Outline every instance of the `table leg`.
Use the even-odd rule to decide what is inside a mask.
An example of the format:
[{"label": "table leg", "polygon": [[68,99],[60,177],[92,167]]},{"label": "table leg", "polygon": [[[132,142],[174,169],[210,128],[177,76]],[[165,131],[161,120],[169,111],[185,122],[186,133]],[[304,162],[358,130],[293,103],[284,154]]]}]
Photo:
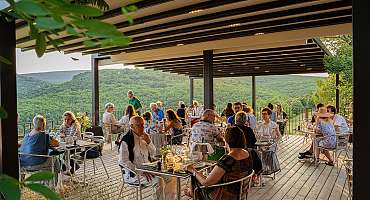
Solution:
[{"label": "table leg", "polygon": [[181,182],[179,181],[181,181],[179,177],[177,177],[177,200],[181,200]]}]

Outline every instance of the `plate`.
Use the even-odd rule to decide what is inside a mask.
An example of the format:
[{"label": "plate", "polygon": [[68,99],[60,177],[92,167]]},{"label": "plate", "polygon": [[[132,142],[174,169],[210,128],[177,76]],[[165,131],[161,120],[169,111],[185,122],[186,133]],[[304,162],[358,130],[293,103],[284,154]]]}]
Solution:
[{"label": "plate", "polygon": [[156,167],[157,165],[157,163],[158,161],[154,162],[144,163],[141,164],[145,166],[149,166]]}]

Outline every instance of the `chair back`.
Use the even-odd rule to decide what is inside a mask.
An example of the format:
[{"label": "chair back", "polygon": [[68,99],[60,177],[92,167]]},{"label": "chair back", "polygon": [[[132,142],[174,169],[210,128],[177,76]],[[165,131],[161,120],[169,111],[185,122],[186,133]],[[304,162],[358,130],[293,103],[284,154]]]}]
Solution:
[{"label": "chair back", "polygon": [[98,126],[94,126],[89,128],[88,129],[87,127],[86,132],[90,132],[94,133],[94,136],[104,136],[102,127]]},{"label": "chair back", "polygon": [[350,134],[337,134],[336,137],[336,149],[339,150],[343,150],[348,148],[348,146]]}]

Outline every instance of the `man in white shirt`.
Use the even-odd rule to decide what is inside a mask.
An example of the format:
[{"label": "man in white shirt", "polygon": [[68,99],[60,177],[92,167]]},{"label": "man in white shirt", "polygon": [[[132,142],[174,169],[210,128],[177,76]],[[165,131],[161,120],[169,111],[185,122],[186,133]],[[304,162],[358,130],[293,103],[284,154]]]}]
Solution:
[{"label": "man in white shirt", "polygon": [[[148,134],[144,133],[144,119],[139,116],[135,116],[130,119],[130,130],[121,138],[119,150],[118,162],[120,166],[126,167],[133,171],[135,171],[136,166],[146,163],[150,162],[155,154],[156,149],[151,140]],[[164,181],[160,181],[161,177],[155,177],[151,174],[147,173],[141,173],[142,176],[146,177],[146,181],[144,180],[140,182],[147,185],[150,181],[153,186],[152,199],[174,199],[175,195],[176,188],[175,179],[164,177]],[[138,183],[137,177],[128,170],[125,170],[125,174],[124,178],[125,182],[133,184]],[[163,196],[163,194],[163,187],[165,192]]]},{"label": "man in white shirt", "polygon": [[117,121],[113,113],[114,111],[114,104],[112,103],[107,103],[105,106],[105,112],[104,112],[102,121],[104,124],[111,125],[111,129],[112,133],[118,133],[124,131],[124,127],[121,126],[119,122],[120,121]]},{"label": "man in white shirt", "polygon": [[337,115],[336,108],[334,106],[330,105],[327,106],[327,111],[333,116],[331,117],[334,123],[334,126],[337,132],[343,134],[343,133],[347,133],[349,130],[347,123],[344,117],[338,114]]}]

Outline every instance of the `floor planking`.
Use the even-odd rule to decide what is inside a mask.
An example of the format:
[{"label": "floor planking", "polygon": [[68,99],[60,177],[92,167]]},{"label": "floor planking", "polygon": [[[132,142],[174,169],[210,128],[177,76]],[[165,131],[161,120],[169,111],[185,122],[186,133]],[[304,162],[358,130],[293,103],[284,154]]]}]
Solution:
[{"label": "floor planking", "polygon": [[[348,189],[345,169],[341,165],[332,167],[328,166],[323,163],[315,164],[309,160],[301,161],[297,158],[299,152],[305,151],[310,146],[309,142],[304,143],[304,137],[299,135],[288,135],[279,143],[278,156],[281,167],[281,171],[277,173],[275,179],[268,178],[264,178],[265,186],[261,188],[251,188],[248,197],[249,200],[260,200],[271,199],[275,200],[288,199],[348,199]],[[136,199],[136,194],[135,189],[125,186],[121,198],[117,198],[122,185],[122,176],[119,168],[117,164],[117,150],[110,151],[110,145],[105,145],[103,155],[104,162],[109,174],[108,178],[101,164],[101,160],[94,160],[97,167],[95,176],[93,173],[92,160],[86,164],[86,172],[88,185],[86,186],[68,181],[64,181],[66,187],[63,199]],[[152,192],[151,188],[145,188],[142,193],[143,199],[151,199]],[[74,179],[82,181],[83,166],[82,165]],[[182,180],[182,191],[186,186],[189,180]],[[190,199],[182,192],[182,200]]]}]

